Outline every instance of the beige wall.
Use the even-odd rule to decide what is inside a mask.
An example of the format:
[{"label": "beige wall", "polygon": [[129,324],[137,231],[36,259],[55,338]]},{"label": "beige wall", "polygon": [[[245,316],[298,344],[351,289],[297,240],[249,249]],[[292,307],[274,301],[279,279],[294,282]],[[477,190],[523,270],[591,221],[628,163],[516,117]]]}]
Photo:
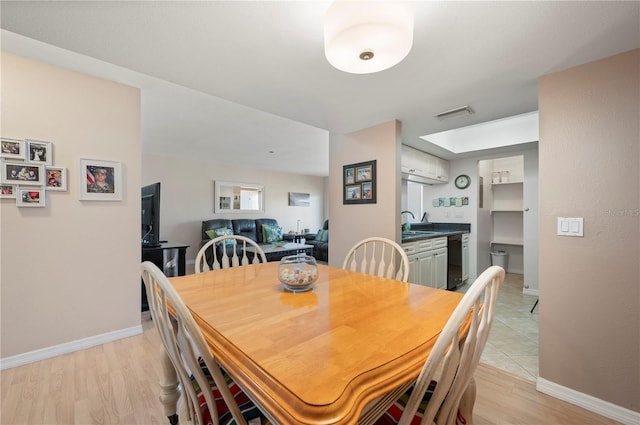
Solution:
[{"label": "beige wall", "polygon": [[[541,378],[634,411],[640,411],[640,272],[639,268],[640,128],[640,49],[540,78],[539,95],[540,122],[539,165],[540,199],[539,245],[540,259],[540,323],[539,368]],[[556,220],[557,216],[584,217],[584,238],[556,237]]]},{"label": "beige wall", "polygon": [[[276,218],[285,232],[296,230],[299,219],[301,228],[308,228],[314,233],[321,227],[326,217],[324,206],[325,202],[325,182],[326,178],[227,166],[213,161],[198,161],[162,156],[144,154],[142,160],[142,179],[143,185],[161,181],[161,224],[160,233],[161,239],[179,242],[191,245],[187,252],[187,273],[193,272],[192,264],[200,246],[202,221],[217,218]],[[261,184],[265,185],[265,213],[238,213],[214,214],[214,180]],[[310,193],[311,207],[288,206],[288,192]]]},{"label": "beige wall", "polygon": [[[329,210],[330,214],[329,265],[341,267],[348,250],[357,242],[367,237],[376,236],[385,237],[400,243],[401,224],[400,219],[400,148],[401,142],[400,133],[401,125],[399,121],[393,121],[345,135],[330,134]],[[343,165],[363,162],[377,160],[377,203],[371,204],[343,205]]]},{"label": "beige wall", "polygon": [[[3,137],[30,138],[54,142],[54,164],[68,168],[68,192],[46,192],[46,208],[17,208],[13,199],[0,199],[1,265],[1,358],[5,358],[44,348],[140,325],[139,229],[140,215],[140,90],[25,59],[2,52],[1,97],[1,133]],[[121,161],[123,172],[123,200],[118,202],[79,201],[79,158],[85,158]]]}]

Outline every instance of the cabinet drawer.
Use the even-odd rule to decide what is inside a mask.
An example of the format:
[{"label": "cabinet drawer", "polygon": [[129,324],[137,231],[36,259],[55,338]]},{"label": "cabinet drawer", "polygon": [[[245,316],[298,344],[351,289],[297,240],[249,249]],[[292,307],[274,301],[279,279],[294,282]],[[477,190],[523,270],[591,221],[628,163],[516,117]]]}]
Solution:
[{"label": "cabinet drawer", "polygon": [[425,239],[427,240],[423,240],[415,242],[416,246],[416,252],[421,252],[429,250],[431,250],[433,247],[432,243],[433,239]]},{"label": "cabinet drawer", "polygon": [[409,256],[416,253],[417,252],[416,248],[416,244],[415,242],[412,242],[408,243],[403,243],[402,246],[403,249],[407,255],[408,256]]},{"label": "cabinet drawer", "polygon": [[432,243],[432,249],[436,249],[446,247],[447,245],[447,239],[446,237],[443,237],[439,238],[431,239]]}]

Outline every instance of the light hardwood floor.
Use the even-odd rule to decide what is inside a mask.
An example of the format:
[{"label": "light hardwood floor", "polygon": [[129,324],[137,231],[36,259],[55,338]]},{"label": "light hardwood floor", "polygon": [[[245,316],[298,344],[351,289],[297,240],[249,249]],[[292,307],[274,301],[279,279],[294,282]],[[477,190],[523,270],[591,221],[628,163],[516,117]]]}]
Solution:
[{"label": "light hardwood floor", "polygon": [[[7,370],[1,372],[1,406],[0,425],[18,424],[22,425],[53,424],[69,425],[110,424],[166,425],[169,421],[162,415],[162,407],[158,401],[160,368],[158,357],[159,338],[152,322],[146,319],[143,323],[143,334],[73,353]],[[530,425],[555,424],[618,424],[613,421],[535,391],[535,383],[481,363],[476,373],[478,395],[474,412],[474,420],[477,425],[494,425],[517,424]]]}]

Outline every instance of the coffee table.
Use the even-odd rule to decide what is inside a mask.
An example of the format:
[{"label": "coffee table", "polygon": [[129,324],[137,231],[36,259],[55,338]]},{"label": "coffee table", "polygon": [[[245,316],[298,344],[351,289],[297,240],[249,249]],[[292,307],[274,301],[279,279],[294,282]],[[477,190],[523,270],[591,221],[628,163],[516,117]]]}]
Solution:
[{"label": "coffee table", "polygon": [[[268,262],[275,261],[280,261],[283,257],[300,253],[304,253],[311,256],[313,252],[313,246],[299,243],[290,242],[281,246],[273,245],[260,245],[260,246],[264,252]],[[255,252],[254,247],[247,246],[246,250],[250,252]]]}]

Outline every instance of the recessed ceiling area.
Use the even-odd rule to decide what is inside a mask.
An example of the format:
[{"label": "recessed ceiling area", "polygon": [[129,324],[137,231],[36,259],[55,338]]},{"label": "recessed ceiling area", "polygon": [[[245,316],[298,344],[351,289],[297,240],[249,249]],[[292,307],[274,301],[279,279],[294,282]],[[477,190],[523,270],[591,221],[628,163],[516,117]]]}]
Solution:
[{"label": "recessed ceiling area", "polygon": [[420,137],[424,140],[456,154],[493,149],[539,141],[539,129],[538,125],[539,117],[538,111],[534,112],[527,113],[474,125],[454,129],[427,135]]}]

